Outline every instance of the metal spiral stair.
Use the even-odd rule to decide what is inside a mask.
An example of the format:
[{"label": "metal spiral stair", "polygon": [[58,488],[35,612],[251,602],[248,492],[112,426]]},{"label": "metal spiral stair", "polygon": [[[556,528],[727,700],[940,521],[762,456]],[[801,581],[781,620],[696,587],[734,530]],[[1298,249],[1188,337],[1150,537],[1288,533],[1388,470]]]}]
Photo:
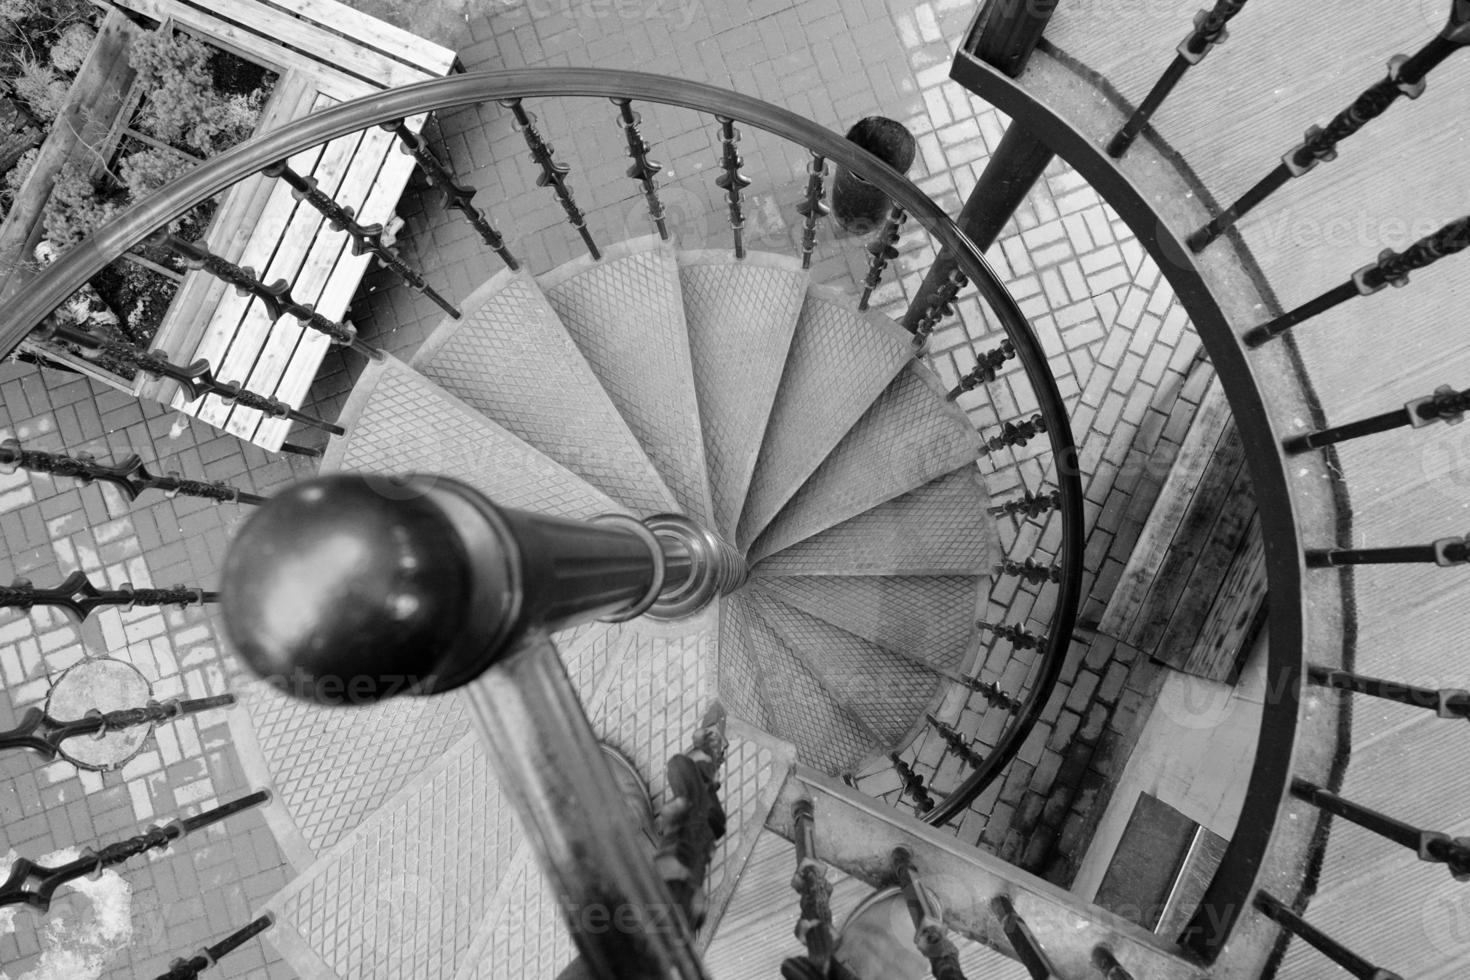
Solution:
[{"label": "metal spiral stair", "polygon": [[[909,335],[881,314],[853,312],[836,292],[811,285],[799,261],[776,255],[679,251],[652,238],[616,244],[598,261],[576,260],[539,277],[505,270],[487,282],[405,363],[390,358],[367,367],[342,414],[345,429],[324,456],[324,471],[432,472],[464,481],[503,505],[579,519],[609,513],[687,512],[742,548],[751,569],[746,585],[690,621],[601,623],[563,632],[556,642],[598,735],[628,755],[660,801],[664,760],[681,749],[712,699],[729,711],[731,746],[722,791],[731,822],[708,879],[709,916],[700,936],[706,945],[793,762],[839,775],[907,742],[948,681],[964,673],[978,648],[974,621],[998,547],[978,469],[979,438],[927,369],[914,360]],[[272,939],[304,977],[469,977],[546,975],[572,958],[570,941],[496,782],[459,696],[335,712],[285,698],[259,684],[247,701],[262,754],[311,867],[270,903],[278,923]],[[943,526],[943,540],[913,531]]]}]

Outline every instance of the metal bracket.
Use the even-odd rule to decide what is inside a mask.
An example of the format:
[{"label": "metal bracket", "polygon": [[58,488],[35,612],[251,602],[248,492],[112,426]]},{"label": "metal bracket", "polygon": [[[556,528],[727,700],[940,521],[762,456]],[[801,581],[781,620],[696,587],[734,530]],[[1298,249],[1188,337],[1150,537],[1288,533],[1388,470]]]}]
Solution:
[{"label": "metal bracket", "polygon": [[1448,549],[1456,545],[1465,545],[1470,546],[1470,534],[1463,537],[1448,537],[1435,540],[1432,544],[1436,564],[1443,567],[1449,567],[1468,563],[1466,559],[1455,559],[1449,556]]},{"label": "metal bracket", "polygon": [[1427,78],[1422,78],[1414,83],[1404,83],[1400,78],[1402,67],[1410,58],[1406,55],[1400,54],[1392,57],[1388,63],[1388,78],[1394,82],[1401,94],[1410,99],[1417,99],[1425,92],[1427,85]]}]

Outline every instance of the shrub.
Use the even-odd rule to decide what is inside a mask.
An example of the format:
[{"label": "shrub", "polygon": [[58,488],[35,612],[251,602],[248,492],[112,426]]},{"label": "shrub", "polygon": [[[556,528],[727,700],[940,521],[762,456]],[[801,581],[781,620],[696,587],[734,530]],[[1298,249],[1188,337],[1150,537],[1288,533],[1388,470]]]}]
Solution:
[{"label": "shrub", "polygon": [[119,209],[120,204],[116,195],[90,176],[85,168],[74,162],[69,162],[62,167],[55,181],[51,195],[44,212],[43,221],[47,238],[63,249],[82,240],[93,230],[111,218]]},{"label": "shrub", "polygon": [[65,104],[70,86],[51,65],[39,62],[23,55],[17,58],[18,73],[13,82],[14,91],[28,106],[37,120],[49,126],[55,122]]},{"label": "shrub", "polygon": [[96,31],[86,22],[77,22],[66,27],[50,52],[50,60],[52,65],[61,72],[74,73],[80,68],[91,49],[96,37]]},{"label": "shrub", "polygon": [[130,48],[129,62],[138,74],[138,83],[148,94],[138,125],[159,139],[172,144],[186,146],[201,152],[208,152],[217,132],[218,98],[215,94],[208,66],[209,49],[202,43],[187,36],[156,30],[136,40]]}]

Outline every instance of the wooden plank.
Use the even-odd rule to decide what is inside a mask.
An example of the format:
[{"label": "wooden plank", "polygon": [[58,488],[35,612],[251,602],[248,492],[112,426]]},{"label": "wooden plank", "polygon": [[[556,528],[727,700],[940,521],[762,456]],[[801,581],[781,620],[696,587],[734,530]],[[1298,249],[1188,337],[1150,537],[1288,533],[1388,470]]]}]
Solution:
[{"label": "wooden plank", "polygon": [[[1153,586],[1214,449],[1231,417],[1229,407],[1217,378],[1212,378],[1202,395],[1199,407],[1123,572],[1097,627],[1102,634],[1121,638],[1131,632]],[[1195,370],[1210,370],[1207,365],[1198,365]]]},{"label": "wooden plank", "polygon": [[[1232,420],[1207,467],[1185,517],[1172,541],[1150,594],[1131,631],[1121,639],[1145,652],[1154,652],[1188,589],[1191,577],[1199,562],[1204,559],[1213,531],[1227,509],[1236,476],[1244,464],[1243,444]],[[1242,527],[1247,517],[1234,517]]]},{"label": "wooden plank", "polygon": [[40,147],[37,158],[0,229],[0,302],[13,296],[36,273],[32,254],[42,235],[42,218],[56,175],[69,160],[84,158],[88,147],[105,155],[105,144],[126,101],[135,74],[126,57],[131,41],[142,32],[117,10],[108,13],[88,55],[73,82],[61,113]]},{"label": "wooden plank", "polygon": [[[381,20],[331,0],[273,0],[274,5],[348,37],[357,43],[371,47],[386,56],[420,69],[428,76],[439,77],[449,73],[456,56],[454,51]],[[214,9],[221,0],[198,0],[199,4]],[[223,0],[229,9],[240,7],[241,0]]]},{"label": "wooden plank", "polygon": [[[297,203],[292,199],[293,208],[280,220],[258,226],[255,234],[262,250],[275,249],[268,262],[255,266],[266,283],[282,278],[291,284],[293,296],[308,303],[316,289],[312,274],[304,272],[313,241],[326,232],[321,215],[307,205]],[[228,344],[211,363],[216,365],[216,375],[227,381],[246,381],[272,329],[272,321],[263,304],[253,298],[238,299],[233,303],[224,303],[211,319],[208,338],[216,345]],[[355,157],[358,139],[355,134],[329,142],[316,160],[292,165],[299,172],[316,177],[324,194],[336,194]],[[222,428],[232,408],[215,398],[197,409],[199,419]],[[290,187],[278,180],[279,190],[290,196]],[[297,329],[294,317],[281,318],[293,329]]]},{"label": "wooden plank", "polygon": [[[423,70],[384,56],[335,33],[269,5],[235,0],[222,10],[206,10],[181,0],[127,0],[129,5],[148,6],[185,25],[224,39],[266,60],[283,58],[293,51],[302,59],[356,78],[377,88],[391,88],[422,81],[431,76]],[[147,14],[162,19],[155,12]]]},{"label": "wooden plank", "polygon": [[1232,684],[1236,681],[1259,629],[1264,625],[1267,608],[1267,591],[1263,540],[1260,533],[1258,516],[1254,512],[1223,582],[1198,635],[1179,667],[1184,672]]}]

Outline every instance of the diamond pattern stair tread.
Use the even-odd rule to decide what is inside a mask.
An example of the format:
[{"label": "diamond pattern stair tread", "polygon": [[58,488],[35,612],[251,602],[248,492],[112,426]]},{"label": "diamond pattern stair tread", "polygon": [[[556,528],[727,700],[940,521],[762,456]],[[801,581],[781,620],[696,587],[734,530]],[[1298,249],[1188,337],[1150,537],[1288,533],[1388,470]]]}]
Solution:
[{"label": "diamond pattern stair tread", "polygon": [[702,437],[675,253],[652,238],[609,247],[601,263],[579,258],[537,279],[544,293],[645,452],[685,513],[707,523],[711,513]]},{"label": "diamond pattern stair tread", "polygon": [[737,263],[723,251],[679,252],[680,277],[716,527],[725,536],[733,538],[783,371],[807,286],[807,275],[795,258],[753,252]]},{"label": "diamond pattern stair tread", "polygon": [[499,884],[518,848],[520,834],[509,801],[504,799],[478,736],[470,733],[431,764],[382,808],[273,897],[266,907],[277,916],[270,940],[301,976],[353,979],[390,976],[396,980],[436,980],[452,976],[466,958]]},{"label": "diamond pattern stair tread", "polygon": [[892,383],[795,494],[751,548],[749,557],[754,562],[925,484],[978,457],[981,441],[960,410],[947,401],[939,381],[923,366],[913,362]]},{"label": "diamond pattern stair tread", "polygon": [[753,598],[762,618],[803,661],[820,680],[825,690],[862,722],[867,729],[882,740],[885,752],[900,744],[915,727],[942,688],[944,678],[933,670],[801,611],[759,591]]},{"label": "diamond pattern stair tread", "polygon": [[851,299],[828,287],[813,287],[807,291],[740,522],[737,540],[742,549],[749,546],[913,357],[909,334],[891,320],[875,312],[860,313],[853,309]]},{"label": "diamond pattern stair tread", "polygon": [[581,519],[612,511],[626,512],[606,495],[508,431],[489,420],[400,361],[390,357],[369,365],[355,386],[341,415],[347,435],[334,437],[323,458],[321,472],[363,471],[394,475],[421,472],[458,479],[481,491],[498,505]]},{"label": "diamond pattern stair tread", "polygon": [[431,380],[639,515],[668,511],[678,506],[577,346],[529,274],[504,269],[462,304],[462,319],[447,318],[415,355],[411,365]]},{"label": "diamond pattern stair tread", "polygon": [[996,526],[986,510],[990,502],[976,468],[968,464],[912,492],[896,498],[760,561],[751,570],[752,576],[911,576],[988,575],[993,561],[1001,554]]},{"label": "diamond pattern stair tread", "polygon": [[793,743],[800,761],[830,774],[839,773],[858,765],[881,741],[850,711],[839,703],[825,689],[820,680],[763,617],[754,595],[750,593],[745,625],[751,648],[755,654],[762,680],[762,700],[772,735]]},{"label": "diamond pattern stair tread", "polygon": [[453,980],[527,980],[540,977],[553,978],[572,961],[576,953],[559,905],[528,846],[523,846],[506,872],[489,914],[478,937]]},{"label": "diamond pattern stair tread", "polygon": [[761,680],[759,664],[748,636],[748,618],[756,614],[746,606],[743,589],[722,599],[721,628],[719,643],[718,694],[729,715],[740,718],[761,730],[769,730],[770,724],[761,702]]},{"label": "diamond pattern stair tread", "polygon": [[969,576],[806,576],[764,578],[755,585],[760,591],[836,627],[950,675],[964,672],[975,645],[979,604],[986,598],[988,580]]}]

